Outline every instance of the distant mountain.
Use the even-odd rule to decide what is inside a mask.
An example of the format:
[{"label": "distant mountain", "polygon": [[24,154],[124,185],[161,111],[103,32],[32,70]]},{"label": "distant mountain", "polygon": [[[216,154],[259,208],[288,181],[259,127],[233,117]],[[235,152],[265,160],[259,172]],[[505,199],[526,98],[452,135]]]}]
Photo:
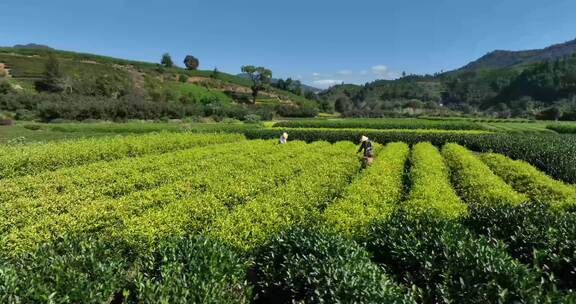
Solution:
[{"label": "distant mountain", "polygon": [[576,53],[576,39],[563,43],[554,45],[541,49],[514,51],[496,50],[491,52],[459,69],[466,71],[488,68],[506,68],[518,65],[522,65],[535,63],[547,60],[552,60],[571,56],[572,54]]},{"label": "distant mountain", "polygon": [[494,51],[456,70],[432,75],[412,75],[393,80],[379,80],[360,86],[334,86],[319,94],[327,105],[346,115],[359,116],[383,116],[388,115],[428,113],[434,115],[445,109],[458,111],[468,114],[475,114],[482,111],[490,115],[529,117],[533,118],[555,113],[551,108],[559,109],[566,112],[562,119],[576,119],[576,39],[568,42],[550,46],[542,49],[519,51]]},{"label": "distant mountain", "polygon": [[52,50],[54,49],[48,46],[39,44],[30,43],[24,45],[18,44],[14,45],[13,48],[28,49],[41,49]]}]

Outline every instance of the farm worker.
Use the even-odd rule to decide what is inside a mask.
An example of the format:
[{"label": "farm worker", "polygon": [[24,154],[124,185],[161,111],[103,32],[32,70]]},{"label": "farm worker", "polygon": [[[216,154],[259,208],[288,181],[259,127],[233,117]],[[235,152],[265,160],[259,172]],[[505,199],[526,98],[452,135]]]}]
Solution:
[{"label": "farm worker", "polygon": [[372,164],[374,156],[373,146],[371,141],[366,136],[362,136],[361,139],[361,143],[357,153],[364,151],[363,155],[362,164],[362,168],[366,168],[368,166]]},{"label": "farm worker", "polygon": [[284,132],[281,136],[279,140],[279,144],[285,144],[287,142],[288,134],[287,132]]}]

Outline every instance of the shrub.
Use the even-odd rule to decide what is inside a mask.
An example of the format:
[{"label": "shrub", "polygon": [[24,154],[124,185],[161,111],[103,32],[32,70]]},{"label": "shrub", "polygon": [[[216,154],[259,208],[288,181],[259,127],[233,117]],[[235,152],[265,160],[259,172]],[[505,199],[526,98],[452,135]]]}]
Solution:
[{"label": "shrub", "polygon": [[576,134],[576,125],[557,124],[555,125],[550,125],[546,126],[546,128],[557,132],[559,133],[568,134]]},{"label": "shrub", "polygon": [[245,279],[247,266],[242,257],[235,253],[228,247],[208,239],[197,237],[174,237],[161,241],[151,254],[142,257],[136,264],[137,273],[134,280],[137,303],[249,303],[250,294],[251,292]]},{"label": "shrub", "polygon": [[396,285],[385,275],[384,271],[372,263],[367,252],[355,243],[334,234],[300,229],[295,229],[278,235],[265,245],[258,249],[255,255],[255,281],[256,303],[415,303],[407,290]]},{"label": "shrub", "polygon": [[410,172],[411,189],[407,201],[402,204],[404,210],[408,213],[416,214],[423,213],[430,213],[442,218],[457,218],[467,214],[467,207],[457,195],[450,183],[450,172],[442,156],[436,147],[429,143],[417,143],[413,148],[410,160],[411,165]]},{"label": "shrub", "polygon": [[525,204],[514,207],[477,206],[471,209],[470,217],[463,220],[464,225],[475,232],[493,238],[499,239],[505,242],[507,251],[514,257],[525,263],[531,264],[553,275],[558,281],[559,288],[576,290],[576,214],[548,208],[548,204],[536,203],[534,204]]},{"label": "shrub", "polygon": [[160,134],[76,140],[64,142],[58,142],[41,145],[11,148],[8,152],[0,156],[0,179],[5,178],[39,173],[44,171],[107,160],[111,160],[150,154],[156,154],[219,143],[224,143],[242,140],[242,136],[229,134],[215,135],[203,135],[187,133],[166,133]]},{"label": "shrub", "polygon": [[328,206],[324,213],[324,218],[327,226],[333,228],[349,237],[362,238],[368,225],[375,220],[388,218],[396,207],[402,196],[403,184],[404,164],[408,156],[409,148],[405,143],[390,143],[378,152],[375,162],[358,178],[344,190],[344,194],[335,202]]},{"label": "shrub", "polygon": [[470,151],[460,145],[454,144],[447,144],[442,148],[442,153],[453,174],[452,178],[454,182],[456,190],[465,201],[471,204],[504,204],[517,205],[527,200],[526,196],[519,194],[514,190],[500,178],[493,173],[488,167]]},{"label": "shrub", "polygon": [[550,203],[555,206],[573,208],[576,203],[576,189],[559,181],[556,181],[524,161],[515,161],[502,155],[493,153],[481,154],[480,158],[499,176],[517,191],[525,194],[533,201]]},{"label": "shrub", "polygon": [[[436,146],[441,146],[447,143],[458,143],[474,151],[501,153],[509,157],[526,161],[555,178],[571,183],[576,183],[576,135],[538,135],[532,134],[528,135],[490,134],[483,134],[478,131],[454,131],[450,132],[424,131],[420,130],[411,132],[394,130],[390,131],[359,129],[290,129],[291,138],[307,141],[325,140],[330,142],[343,141],[356,141],[362,135],[366,135],[374,141],[383,144],[400,141],[410,144],[415,144],[419,142],[430,142]],[[253,129],[243,133],[249,138],[276,138],[278,130],[268,129]]]},{"label": "shrub", "polygon": [[507,254],[503,244],[485,237],[477,237],[457,223],[436,218],[428,213],[420,216],[397,214],[388,221],[372,226],[367,245],[368,250],[374,254],[374,260],[391,268],[396,277],[409,285],[416,284],[421,290],[423,303],[515,303],[533,303],[540,302],[547,297],[545,293],[550,287],[539,281],[541,273],[530,269],[516,261]]},{"label": "shrub", "polygon": [[249,123],[259,123],[261,121],[261,117],[259,115],[253,114],[249,114],[245,116],[244,117],[244,122]]},{"label": "shrub", "polygon": [[481,125],[466,121],[436,121],[417,119],[344,119],[340,120],[300,120],[279,122],[274,125],[275,127],[290,128],[352,128],[375,129],[435,129],[458,130],[480,130],[484,129]]},{"label": "shrub", "polygon": [[16,259],[0,259],[0,302],[5,303],[106,303],[121,293],[126,285],[126,276],[130,263],[130,253],[123,250],[122,246],[87,236],[68,236],[43,245],[33,252],[25,254]]},{"label": "shrub", "polygon": [[324,142],[318,142],[310,145],[308,151],[298,154],[296,172],[283,183],[276,186],[277,191],[266,192],[254,197],[242,205],[235,208],[226,216],[216,219],[209,232],[213,236],[244,250],[249,250],[263,243],[274,234],[294,226],[306,224],[311,225],[320,220],[320,211],[339,194],[355,173],[358,165],[357,160],[349,156],[355,149],[354,145],[347,142],[330,145]]}]

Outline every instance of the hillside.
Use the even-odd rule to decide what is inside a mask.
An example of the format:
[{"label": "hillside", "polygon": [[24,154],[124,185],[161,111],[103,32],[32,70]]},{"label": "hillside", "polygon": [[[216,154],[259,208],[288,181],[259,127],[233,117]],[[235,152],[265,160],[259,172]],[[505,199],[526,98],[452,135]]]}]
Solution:
[{"label": "hillside", "polygon": [[490,69],[511,67],[515,65],[523,65],[535,63],[547,60],[553,60],[570,56],[576,52],[576,39],[567,42],[554,45],[541,49],[517,51],[496,50],[470,63],[459,69],[466,71],[490,68]]},{"label": "hillside", "polygon": [[[143,118],[158,117],[144,112],[160,107],[163,112],[161,117],[176,118],[183,116],[215,116],[242,119],[251,112],[268,118],[275,113],[282,115],[304,116],[315,115],[316,103],[302,96],[270,86],[261,92],[255,104],[251,103],[251,81],[245,78],[219,71],[197,70],[188,70],[176,67],[168,68],[157,64],[68,51],[53,50],[45,46],[28,45],[20,48],[0,48],[0,81],[3,74],[12,88],[12,93],[22,95],[33,95],[26,101],[0,100],[0,110],[15,112],[19,110],[34,110],[34,104],[40,99],[59,99],[52,95],[41,98],[37,94],[45,94],[47,90],[38,84],[46,77],[46,68],[51,58],[55,58],[58,71],[58,95],[64,99],[73,95],[87,98],[85,103],[96,103],[95,98],[105,99],[116,107],[118,103],[112,100],[126,101],[128,103],[147,103],[146,109],[138,109],[141,113],[132,118]],[[44,120],[58,118],[80,118],[79,115],[69,115],[65,117],[40,114],[40,118]],[[96,117],[89,112],[85,118],[101,119],[109,117]],[[20,100],[24,97],[13,97]]]},{"label": "hillside", "polygon": [[554,119],[576,119],[576,40],[568,42],[537,50],[517,51],[495,51],[459,69],[441,74],[419,76],[411,75],[395,80],[379,80],[360,86],[349,85],[335,86],[321,93],[326,108],[330,108],[342,113],[346,116],[373,116],[440,115],[457,114]]}]

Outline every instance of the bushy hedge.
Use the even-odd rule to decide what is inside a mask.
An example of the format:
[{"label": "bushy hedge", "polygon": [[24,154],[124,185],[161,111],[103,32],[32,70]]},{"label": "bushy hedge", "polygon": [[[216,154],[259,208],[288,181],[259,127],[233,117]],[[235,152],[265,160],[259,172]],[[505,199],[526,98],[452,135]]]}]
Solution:
[{"label": "bushy hedge", "polygon": [[488,166],[479,159],[469,150],[457,144],[446,144],[442,149],[442,153],[447,163],[451,170],[455,188],[458,194],[469,204],[506,204],[517,205],[527,200],[527,197],[518,193],[509,185],[491,171]]},{"label": "bushy hedge", "polygon": [[60,142],[55,142],[39,145],[6,148],[0,155],[0,179],[43,172],[60,168],[76,166],[99,161],[106,161],[152,154],[157,154],[220,143],[226,143],[243,140],[243,136],[230,134],[225,135],[181,133],[166,133],[146,135],[75,140]]},{"label": "bushy hedge", "polygon": [[388,222],[374,224],[367,245],[368,250],[374,255],[374,260],[389,267],[398,279],[409,285],[416,284],[421,290],[421,303],[540,303],[550,299],[553,295],[545,295],[551,288],[548,283],[540,281],[542,274],[523,265],[508,255],[503,244],[486,237],[477,237],[462,226],[455,222],[443,220],[427,214],[420,216],[406,215],[401,213],[392,217]]},{"label": "bushy hedge", "polygon": [[472,208],[470,216],[463,221],[465,226],[477,233],[504,241],[507,251],[514,257],[525,263],[531,264],[542,270],[552,274],[558,281],[558,286],[563,289],[576,289],[576,214],[569,212],[565,212],[549,208],[546,204],[537,203],[535,204],[524,204],[516,207],[476,206]]},{"label": "bushy hedge", "polygon": [[539,202],[548,202],[555,206],[561,207],[574,208],[576,205],[576,189],[570,185],[565,184],[551,178],[524,161],[515,161],[501,154],[487,153],[479,156],[491,169],[496,174],[513,187],[516,191],[526,194],[531,200]]},{"label": "bushy hedge", "polygon": [[457,218],[467,215],[467,207],[458,196],[451,185],[449,169],[438,149],[430,143],[423,142],[415,145],[413,147],[410,159],[411,166],[410,171],[410,179],[411,183],[410,192],[406,201],[402,203],[403,209],[408,213],[412,214],[429,213],[444,218]]},{"label": "bushy hedge", "polygon": [[328,120],[298,120],[279,122],[274,125],[275,127],[286,128],[353,128],[376,129],[433,129],[456,130],[481,130],[485,129],[481,125],[468,121],[439,121],[419,119],[408,119],[396,118],[394,119],[350,119]]},{"label": "bushy hedge", "polygon": [[572,125],[560,124],[553,124],[555,125],[550,125],[546,126],[546,128],[563,134],[576,134],[576,124]]},{"label": "bushy hedge", "polygon": [[[325,142],[318,142],[309,146],[309,150],[299,155],[299,170],[276,187],[276,191],[269,191],[256,196],[235,208],[226,216],[217,218],[209,231],[210,235],[247,251],[260,245],[273,235],[296,225],[316,223],[321,217],[320,211],[324,209],[327,203],[337,197],[357,172],[359,164],[356,158],[349,156],[354,153],[356,147],[347,141],[330,145]],[[277,164],[282,167],[282,162]]]},{"label": "bushy hedge", "polygon": [[[322,140],[333,142],[344,140],[358,142],[361,135],[366,135],[376,142],[383,144],[390,142],[405,142],[409,144],[415,144],[419,142],[430,142],[436,146],[440,146],[451,142],[463,145],[475,151],[501,153],[515,159],[520,159],[528,162],[555,178],[571,183],[576,183],[576,135],[541,135],[477,134],[455,133],[406,132],[384,132],[376,130],[339,130],[331,129],[323,130],[291,129],[289,133],[291,139],[303,140],[308,142]],[[256,129],[244,131],[244,134],[249,138],[277,138],[283,129]]]},{"label": "bushy hedge", "polygon": [[349,237],[360,238],[364,237],[369,224],[375,220],[388,218],[398,206],[403,194],[403,179],[405,163],[409,153],[409,147],[404,143],[389,143],[382,149],[378,149],[374,163],[369,167],[345,189],[341,197],[326,208],[323,215],[326,226],[340,232]]},{"label": "bushy hedge", "polygon": [[372,263],[367,252],[354,242],[345,239],[335,234],[301,229],[297,229],[281,233],[256,251],[254,268],[256,303],[412,303],[416,303],[406,288],[399,287],[390,280],[381,268]]},{"label": "bushy hedge", "polygon": [[251,291],[245,278],[248,266],[244,258],[236,253],[228,247],[208,239],[197,237],[174,237],[161,241],[158,245],[150,254],[139,259],[135,266],[136,272],[133,284],[137,303],[204,303],[208,304],[229,303],[249,303]]},{"label": "bushy hedge", "polygon": [[250,303],[251,291],[246,280],[247,265],[244,258],[227,247],[212,240],[200,237],[170,238],[162,240],[148,251],[135,253],[126,245],[88,235],[78,235],[65,237],[41,246],[36,250],[18,257],[0,258],[0,302],[5,303],[182,303]]},{"label": "bushy hedge", "polygon": [[44,244],[34,251],[23,255],[16,259],[0,257],[0,303],[106,303],[113,299],[122,295],[125,291],[127,275],[131,261],[129,253],[124,251],[120,246],[94,238],[85,236],[72,236],[58,239],[51,243]]}]

